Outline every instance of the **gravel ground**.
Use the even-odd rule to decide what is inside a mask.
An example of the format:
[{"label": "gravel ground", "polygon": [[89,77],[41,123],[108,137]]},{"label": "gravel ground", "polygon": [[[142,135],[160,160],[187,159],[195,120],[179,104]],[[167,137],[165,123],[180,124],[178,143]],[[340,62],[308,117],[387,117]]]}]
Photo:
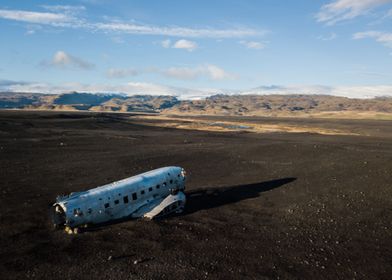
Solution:
[{"label": "gravel ground", "polygon": [[[287,122],[338,128],[349,128],[365,136],[322,135],[306,133],[273,133],[263,134],[236,132],[208,132],[144,126],[126,115],[116,114],[0,111],[0,179],[1,183],[0,204],[0,279],[282,279],[391,279],[392,268],[392,121],[351,121],[291,119]],[[57,195],[91,188],[166,165],[184,166],[188,173],[187,191],[188,203],[184,214],[157,221],[126,221],[78,235],[70,235],[52,229],[49,222],[49,208]],[[282,119],[249,118],[254,122],[281,123]]]}]

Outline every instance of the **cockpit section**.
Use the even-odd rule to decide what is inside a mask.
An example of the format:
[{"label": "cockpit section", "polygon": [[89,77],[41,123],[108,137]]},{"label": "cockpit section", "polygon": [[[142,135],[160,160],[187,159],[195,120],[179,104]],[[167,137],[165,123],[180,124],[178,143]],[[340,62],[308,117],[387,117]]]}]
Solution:
[{"label": "cockpit section", "polygon": [[66,214],[64,208],[59,204],[54,204],[51,210],[52,222],[55,228],[61,228],[65,226],[66,220]]},{"label": "cockpit section", "polygon": [[182,168],[180,172],[173,174],[173,176],[170,176],[170,173],[168,173],[169,177],[167,184],[165,182],[164,184],[169,186],[169,190],[171,195],[177,195],[179,191],[183,191],[185,190],[185,186],[186,174],[184,169]]}]

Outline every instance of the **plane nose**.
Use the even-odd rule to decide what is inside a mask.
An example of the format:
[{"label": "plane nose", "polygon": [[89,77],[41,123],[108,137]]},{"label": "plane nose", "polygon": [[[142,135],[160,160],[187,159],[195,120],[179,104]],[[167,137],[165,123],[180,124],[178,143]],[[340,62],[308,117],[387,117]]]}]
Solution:
[{"label": "plane nose", "polygon": [[186,173],[185,169],[182,168],[181,173],[182,178],[183,176],[183,179],[184,181],[186,177]]}]

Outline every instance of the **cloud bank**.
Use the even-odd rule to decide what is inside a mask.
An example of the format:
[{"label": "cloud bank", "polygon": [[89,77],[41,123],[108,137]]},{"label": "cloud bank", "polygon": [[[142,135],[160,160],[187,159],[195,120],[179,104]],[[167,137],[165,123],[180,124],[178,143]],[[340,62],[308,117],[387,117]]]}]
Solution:
[{"label": "cloud bank", "polygon": [[91,32],[100,31],[106,33],[131,34],[138,35],[153,35],[192,38],[236,38],[256,36],[260,36],[265,34],[267,30],[257,30],[243,27],[226,29],[220,29],[208,27],[202,28],[195,28],[179,26],[165,26],[141,24],[125,22],[121,21],[93,22],[79,16],[78,12],[85,9],[83,6],[44,6],[51,12],[43,12],[19,10],[14,10],[0,9],[0,18],[10,20],[45,25],[56,27],[84,29]]},{"label": "cloud bank", "polygon": [[100,93],[119,93],[129,95],[170,95],[185,99],[197,99],[207,97],[214,94],[221,93],[221,91],[214,89],[193,89],[169,86],[150,83],[130,82],[118,85],[102,84],[65,83],[60,85],[56,85],[45,83],[39,83],[19,81],[0,80],[0,91],[17,92],[26,92],[50,94],[56,94],[67,93],[77,91],[77,92]]},{"label": "cloud bank", "polygon": [[155,70],[159,73],[167,77],[172,78],[183,80],[195,80],[203,77],[213,81],[225,80],[230,79],[234,79],[236,76],[233,74],[227,72],[223,69],[215,65],[209,64],[198,66],[193,68],[191,67],[172,67],[165,69],[161,69]]},{"label": "cloud bank", "polygon": [[392,86],[388,85],[368,86],[338,86],[334,87],[324,86],[264,86],[247,90],[228,90],[209,88],[204,88],[194,89],[155,84],[151,83],[131,82],[117,85],[103,84],[95,84],[65,83],[60,85],[56,85],[45,83],[39,83],[20,81],[0,80],[0,91],[21,92],[31,92],[51,94],[58,94],[76,91],[80,92],[99,93],[120,93],[130,95],[144,94],[149,95],[170,95],[175,96],[181,99],[196,99],[205,98],[212,95],[219,94],[227,94],[231,95],[236,94],[242,95],[251,94],[262,95],[277,94],[281,95],[294,94],[314,94],[329,95],[353,98],[371,98],[385,96],[392,97]]},{"label": "cloud bank", "polygon": [[123,78],[145,74],[157,74],[169,78],[181,80],[195,80],[203,78],[211,81],[215,81],[235,79],[237,76],[224,70],[224,69],[218,66],[211,64],[204,64],[199,66],[191,67],[173,67],[165,68],[151,67],[143,69],[123,68],[111,68],[107,70],[106,75],[109,78]]}]

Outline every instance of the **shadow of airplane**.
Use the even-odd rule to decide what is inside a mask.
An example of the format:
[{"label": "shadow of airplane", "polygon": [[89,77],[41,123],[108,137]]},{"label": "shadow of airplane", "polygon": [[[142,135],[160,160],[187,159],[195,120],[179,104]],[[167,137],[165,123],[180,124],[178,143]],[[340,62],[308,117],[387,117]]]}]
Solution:
[{"label": "shadow of airplane", "polygon": [[186,192],[187,200],[185,209],[182,215],[187,215],[201,210],[214,208],[248,199],[258,197],[260,193],[268,191],[289,183],[295,181],[297,178],[283,178],[274,180],[257,183],[227,187],[205,188],[193,190]]},{"label": "shadow of airplane", "polygon": [[[290,178],[285,178],[257,183],[241,185],[226,187],[204,188],[193,190],[186,192],[187,201],[184,211],[180,214],[169,215],[164,217],[166,219],[178,216],[182,216],[197,212],[201,210],[210,209],[252,198],[258,197],[260,193],[268,191],[289,183],[295,181],[297,178],[289,177]],[[83,229],[84,232],[89,231],[100,231],[103,227],[120,223],[132,220],[129,216],[124,218],[118,219],[95,225],[91,225],[91,227]],[[161,220],[163,218],[159,218],[155,220]]]}]

